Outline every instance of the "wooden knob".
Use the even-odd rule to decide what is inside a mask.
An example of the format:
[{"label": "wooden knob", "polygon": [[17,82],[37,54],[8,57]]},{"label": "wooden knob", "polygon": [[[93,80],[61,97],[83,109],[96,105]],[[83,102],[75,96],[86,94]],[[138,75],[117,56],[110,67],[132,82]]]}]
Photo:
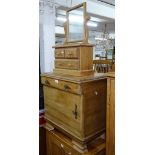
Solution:
[{"label": "wooden knob", "polygon": [[98,92],[96,91],[93,93],[96,95],[98,95]]},{"label": "wooden knob", "polygon": [[64,145],[63,144],[59,145],[62,147],[60,148],[64,148]]}]

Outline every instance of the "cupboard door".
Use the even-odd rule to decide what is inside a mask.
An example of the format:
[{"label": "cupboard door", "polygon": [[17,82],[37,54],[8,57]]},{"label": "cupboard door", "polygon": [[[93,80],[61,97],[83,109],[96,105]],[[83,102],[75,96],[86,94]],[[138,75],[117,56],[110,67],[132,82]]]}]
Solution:
[{"label": "cupboard door", "polygon": [[50,87],[44,86],[44,94],[45,112],[45,116],[49,121],[54,123],[58,126],[64,129],[71,134],[77,136],[81,138],[82,134],[82,111],[81,96],[76,94],[71,93],[57,89]]},{"label": "cupboard door", "polygon": [[115,153],[115,80],[113,79],[108,79],[108,89],[107,104],[107,119],[106,136],[107,134],[106,139],[106,155],[114,155]]}]

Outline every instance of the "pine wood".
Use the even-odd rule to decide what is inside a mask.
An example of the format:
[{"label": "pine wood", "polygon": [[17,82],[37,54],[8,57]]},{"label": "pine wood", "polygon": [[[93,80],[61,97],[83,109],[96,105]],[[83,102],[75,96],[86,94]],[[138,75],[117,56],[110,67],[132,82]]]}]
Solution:
[{"label": "pine wood", "polygon": [[78,48],[69,48],[65,50],[65,58],[79,58],[79,51],[77,51],[81,49]]},{"label": "pine wood", "polygon": [[82,94],[81,88],[80,85],[78,85],[75,83],[67,81],[56,79],[54,77],[52,78],[46,77],[42,77],[41,82],[43,82],[41,83],[50,87],[52,87],[63,90],[65,91],[65,90],[69,92],[78,94]]},{"label": "pine wood", "polygon": [[85,44],[77,43],[76,44],[72,44],[55,46],[55,69],[52,71],[55,73],[66,74],[76,76],[83,76],[93,74],[93,45],[89,44]]},{"label": "pine wood", "polygon": [[45,128],[41,127],[39,127],[39,155],[46,155],[46,132]]},{"label": "pine wood", "polygon": [[97,75],[97,74],[85,77],[80,77],[64,76],[52,74],[43,74],[42,77],[42,83],[44,86],[44,91],[45,111],[45,115],[47,122],[65,134],[69,135],[72,139],[77,145],[81,150],[85,150],[87,143],[93,139],[105,132],[106,114],[106,95],[107,97],[106,91],[107,87],[106,86],[106,78],[101,74]]},{"label": "pine wood", "polygon": [[106,122],[106,155],[115,155],[115,73],[113,72],[106,74],[107,78],[107,113],[106,117],[107,115]]},{"label": "pine wood", "polygon": [[65,57],[65,53],[64,49],[56,49],[55,52],[55,57],[58,58],[64,58]]},{"label": "pine wood", "polygon": [[[85,14],[87,14],[86,7],[86,2],[79,4],[70,8],[66,11],[67,19],[67,20],[64,26],[65,34],[65,43],[64,41],[65,45],[67,43],[72,43],[79,42],[88,43],[88,30],[87,23],[90,18]],[[69,40],[69,12],[73,10],[75,10],[81,7],[82,7],[83,7],[83,38],[80,40],[74,40],[76,41]]]},{"label": "pine wood", "polygon": [[[77,84],[93,81],[98,80],[105,79],[107,75],[107,72],[106,74],[104,73],[95,73],[91,75],[86,76],[82,76],[81,78],[81,76],[77,76],[65,75],[63,76],[59,74],[54,74],[56,73],[48,72],[50,73],[45,73],[41,75],[41,81],[42,83],[42,79],[46,78],[47,79],[53,79],[57,78],[56,79],[65,81],[75,83],[79,83]],[[109,73],[110,75],[110,72]]]},{"label": "pine wood", "polygon": [[62,59],[58,59],[60,60],[55,60],[55,67],[57,68],[64,69],[77,70],[79,69],[79,60],[72,60],[68,59],[64,60]]},{"label": "pine wood", "polygon": [[112,68],[111,71],[114,72],[115,72],[115,64],[112,64]]},{"label": "pine wood", "polygon": [[67,75],[78,76],[79,77],[86,76],[94,74],[94,71],[92,70],[82,70],[84,71],[77,70],[73,70],[65,69],[55,68],[57,69],[53,69],[53,72],[56,74],[63,75],[61,76]]},{"label": "pine wood", "polygon": [[95,140],[90,143],[89,143],[87,152],[83,153],[75,149],[71,139],[63,134],[57,130],[50,130],[52,131],[46,130],[46,134],[47,150],[47,155],[105,155],[105,142],[103,138],[99,137],[99,138]]}]

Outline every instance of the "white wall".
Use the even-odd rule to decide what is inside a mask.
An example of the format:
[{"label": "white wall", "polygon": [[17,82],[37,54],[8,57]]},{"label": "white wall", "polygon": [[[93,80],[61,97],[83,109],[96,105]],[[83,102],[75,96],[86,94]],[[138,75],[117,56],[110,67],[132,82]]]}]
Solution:
[{"label": "white wall", "polygon": [[47,4],[42,9],[39,18],[39,31],[40,49],[40,59],[41,73],[50,72],[52,72],[54,67],[54,49],[51,47],[55,45],[55,7],[52,7]]}]

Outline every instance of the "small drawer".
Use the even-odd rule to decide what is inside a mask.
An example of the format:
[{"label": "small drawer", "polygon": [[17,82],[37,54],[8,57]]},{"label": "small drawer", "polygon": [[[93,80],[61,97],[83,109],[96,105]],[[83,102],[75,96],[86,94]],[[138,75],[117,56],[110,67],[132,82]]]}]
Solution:
[{"label": "small drawer", "polygon": [[56,49],[55,52],[55,58],[64,58],[65,56],[65,50],[63,49]]},{"label": "small drawer", "polygon": [[51,132],[52,135],[51,135],[53,139],[53,143],[57,146],[62,150],[63,150],[63,153],[64,151],[66,155],[75,155],[72,148],[70,147],[65,143],[68,143],[64,141],[66,140],[62,138],[64,137],[59,137],[55,132]]},{"label": "small drawer", "polygon": [[54,79],[46,77],[42,77],[41,80],[42,84],[45,85],[56,88],[66,91],[73,93],[80,94],[81,94],[81,86],[78,84],[70,82],[64,81],[58,79]]},{"label": "small drawer", "polygon": [[65,58],[79,58],[79,49],[77,48],[68,48],[70,49],[65,49]]},{"label": "small drawer", "polygon": [[78,70],[79,68],[79,60],[74,60],[66,59],[64,60],[55,60],[55,68],[68,69],[74,70]]}]

